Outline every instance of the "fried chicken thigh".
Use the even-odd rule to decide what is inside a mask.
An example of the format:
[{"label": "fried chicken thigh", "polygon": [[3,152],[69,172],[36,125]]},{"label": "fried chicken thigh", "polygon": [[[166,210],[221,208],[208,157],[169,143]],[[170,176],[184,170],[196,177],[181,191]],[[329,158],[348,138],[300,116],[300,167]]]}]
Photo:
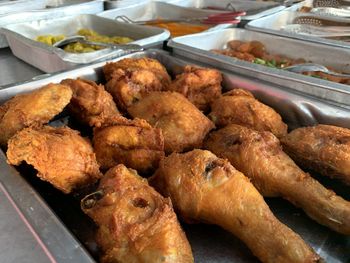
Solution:
[{"label": "fried chicken thigh", "polygon": [[281,137],[287,134],[287,125],[282,120],[281,116],[273,109],[255,99],[253,95],[248,91],[241,89],[235,89],[225,93],[218,99],[214,101],[211,105],[212,112],[207,116],[214,122],[217,127],[223,127],[229,124],[236,124],[248,127],[260,131],[271,131],[276,137]]},{"label": "fried chicken thigh", "polygon": [[184,151],[201,146],[203,140],[206,135],[214,126],[212,122],[204,115],[190,102],[181,94],[174,92],[152,92],[134,105],[128,108],[128,111],[131,116],[147,120],[153,127],[162,129],[165,145],[165,149],[166,153],[170,153],[174,151],[179,152]]},{"label": "fried chicken thigh", "polygon": [[313,127],[308,127],[295,129],[281,140],[284,151],[286,151],[290,157],[303,167],[315,170],[317,172],[323,175],[338,178],[350,186],[350,129],[327,125],[318,125]]},{"label": "fried chicken thigh", "polygon": [[8,140],[18,131],[28,126],[45,124],[62,111],[66,105],[70,102],[72,95],[72,91],[68,86],[55,84],[49,84],[41,88],[26,94],[17,95],[0,106],[0,145],[6,146]]},{"label": "fried chicken thigh", "polygon": [[175,91],[180,93],[186,97],[199,109],[205,112],[210,109],[210,103],[221,96],[221,85],[222,77],[220,72],[216,70],[207,68],[202,68],[191,66],[186,66],[184,69],[184,73],[177,75],[175,80],[171,83],[168,89],[170,91]]},{"label": "fried chicken thigh", "polygon": [[94,130],[93,144],[97,159],[102,169],[108,169],[118,164],[122,163],[128,167],[136,170],[141,173],[148,173],[154,171],[158,166],[159,161],[164,157],[164,140],[161,129],[157,128],[154,128],[144,120],[139,119],[129,120],[121,116],[106,120],[102,127],[96,128]]},{"label": "fried chicken thigh", "polygon": [[260,132],[241,126],[232,124],[210,134],[208,139],[205,143],[205,147],[221,157],[226,158],[239,170],[249,177],[260,192],[265,196],[273,197],[280,196],[286,199],[298,207],[300,207],[312,218],[319,223],[324,225],[340,233],[350,235],[350,203],[326,188],[308,174],[302,171],[287,154],[282,151],[279,141],[271,132]]},{"label": "fried chicken thigh", "polygon": [[128,58],[112,63],[107,63],[103,68],[107,82],[106,87],[107,91],[111,93],[118,106],[125,111],[127,107],[138,101],[147,94],[153,91],[161,91],[169,86],[171,79],[166,70],[157,60],[148,58],[132,59]]},{"label": "fried chicken thigh", "polygon": [[99,191],[89,195],[83,199],[81,203],[83,211],[91,217],[98,226],[97,241],[102,250],[101,263],[121,262],[126,263],[134,263],[138,262],[147,263],[151,262],[154,263],[189,263],[193,262],[193,258],[190,246],[173,210],[170,199],[164,198],[151,187],[148,185],[147,180],[137,175],[136,171],[127,168],[123,165],[118,165],[108,171],[102,179],[99,186]]},{"label": "fried chicken thigh", "polygon": [[81,79],[66,79],[62,81],[61,80],[61,84],[69,86],[73,92],[73,96],[68,106],[71,115],[76,119],[82,123],[92,126],[98,125],[104,121],[104,119],[112,116],[119,115],[119,112],[115,104],[111,95],[104,89],[103,85],[98,85],[92,81]]},{"label": "fried chicken thigh", "polygon": [[73,190],[96,182],[101,176],[92,146],[88,140],[80,136],[78,131],[73,130],[67,127],[55,128],[48,126],[33,128],[26,128],[17,133],[9,140],[7,154],[9,164],[18,165],[23,161],[33,166],[38,172],[37,176],[41,179],[50,183],[56,188],[65,193],[69,193]]},{"label": "fried chicken thigh", "polygon": [[280,262],[286,263],[291,262],[295,263],[302,262],[317,262],[319,257],[300,237],[276,218],[271,211],[260,194],[245,176],[234,168],[228,161],[217,157],[209,151],[199,150],[194,150],[188,153],[180,154],[174,153],[164,159],[154,176],[150,178],[150,184],[155,186],[163,195],[171,198],[175,208],[186,221],[198,221],[218,225],[229,231],[241,239],[262,262]]}]

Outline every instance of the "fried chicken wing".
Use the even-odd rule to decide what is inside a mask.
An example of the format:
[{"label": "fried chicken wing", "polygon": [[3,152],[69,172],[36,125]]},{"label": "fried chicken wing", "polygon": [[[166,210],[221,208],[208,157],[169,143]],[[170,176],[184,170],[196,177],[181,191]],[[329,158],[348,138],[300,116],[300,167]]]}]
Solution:
[{"label": "fried chicken wing", "polygon": [[123,164],[130,168],[136,169],[139,173],[148,173],[154,171],[158,166],[159,161],[164,157],[164,140],[161,129],[157,128],[154,128],[144,120],[139,119],[129,120],[123,117],[115,117],[105,121],[101,128],[94,128],[93,144],[97,159],[102,169],[108,169],[118,164]]},{"label": "fried chicken wing", "polygon": [[97,242],[102,250],[101,263],[108,263],[117,262],[130,263],[142,262],[146,263],[150,262],[155,263],[161,262],[168,263],[189,263],[193,262],[193,258],[190,246],[173,210],[170,199],[164,198],[151,187],[148,185],[147,180],[137,175],[136,171],[127,168],[123,165],[118,165],[108,171],[102,179],[99,186],[99,191],[85,197],[81,202],[83,211],[91,217],[98,226],[97,237]]},{"label": "fried chicken wing", "polygon": [[175,80],[171,83],[168,89],[170,91],[175,91],[180,93],[189,99],[196,107],[205,112],[210,109],[210,103],[221,96],[221,85],[222,77],[220,72],[216,70],[207,68],[202,68],[191,66],[185,66],[184,73],[177,75]]},{"label": "fried chicken wing", "polygon": [[313,127],[308,127],[295,129],[281,140],[284,151],[286,151],[290,157],[303,167],[315,170],[317,172],[323,175],[338,178],[350,186],[350,129],[327,125],[318,125]]},{"label": "fried chicken wing", "polygon": [[260,131],[269,131],[278,137],[284,136],[287,132],[287,125],[282,120],[281,116],[271,108],[255,99],[253,95],[248,91],[241,89],[235,89],[223,94],[223,96],[213,102],[211,106],[212,111],[208,116],[215,124],[218,127],[223,127],[229,124],[237,124],[251,128]]},{"label": "fried chicken wing", "polygon": [[171,81],[171,79],[163,65],[160,64],[157,60],[148,58],[142,58],[136,59],[128,58],[112,63],[107,63],[103,68],[104,73],[107,81],[106,87],[107,91],[111,93],[118,106],[123,110],[139,100],[146,94],[153,91],[160,91],[168,87]]},{"label": "fried chicken wing", "polygon": [[152,92],[141,100],[130,107],[128,109],[129,114],[134,117],[145,119],[154,127],[162,129],[164,140],[166,153],[170,153],[174,151],[179,152],[184,151],[198,147],[200,147],[205,136],[215,125],[181,94],[174,92]]},{"label": "fried chicken wing", "polygon": [[61,84],[69,86],[73,90],[73,95],[68,107],[70,114],[76,118],[79,122],[92,126],[102,123],[104,119],[115,115],[119,115],[119,112],[115,104],[111,95],[104,89],[103,85],[98,85],[92,81],[81,79],[66,79],[62,81],[61,80]]},{"label": "fried chicken wing", "polygon": [[150,178],[150,184],[155,186],[163,195],[171,198],[175,208],[186,221],[199,221],[218,225],[229,231],[241,239],[262,262],[294,262],[317,262],[318,256],[300,237],[277,219],[271,211],[260,194],[245,176],[234,168],[228,161],[217,157],[209,151],[199,150],[194,150],[189,153],[179,154],[174,153],[164,159],[154,176]]},{"label": "fried chicken wing", "polygon": [[49,84],[41,88],[26,94],[17,95],[0,106],[0,145],[6,146],[8,140],[18,131],[26,127],[33,125],[45,124],[62,111],[69,102],[72,96],[72,92],[70,88],[64,85],[53,84]]},{"label": "fried chicken wing", "polygon": [[259,132],[242,126],[231,124],[220,130],[211,133],[205,143],[205,147],[221,157],[226,158],[239,170],[251,179],[256,188],[265,196],[275,197],[280,196],[286,199],[298,207],[300,207],[312,218],[319,223],[324,225],[340,233],[350,235],[350,203],[326,188],[308,174],[302,171],[287,154],[282,151],[279,141],[271,132]]},{"label": "fried chicken wing", "polygon": [[50,183],[56,188],[65,193],[69,193],[73,190],[96,182],[101,176],[92,146],[88,140],[80,136],[78,131],[73,130],[67,127],[54,128],[49,126],[26,128],[18,132],[9,140],[7,154],[9,164],[18,165],[23,161],[33,166],[38,172],[37,176],[41,179]]}]

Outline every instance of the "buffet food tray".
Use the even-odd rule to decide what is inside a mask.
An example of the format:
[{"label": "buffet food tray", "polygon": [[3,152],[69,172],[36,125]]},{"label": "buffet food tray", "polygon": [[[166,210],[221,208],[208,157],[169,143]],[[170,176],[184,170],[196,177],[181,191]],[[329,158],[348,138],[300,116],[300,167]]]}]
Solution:
[{"label": "buffet food tray", "polygon": [[[78,197],[71,195],[65,195],[46,183],[36,178],[34,171],[25,166],[16,170],[7,164],[4,156],[0,151],[0,180],[8,190],[9,194],[21,211],[35,232],[43,241],[47,249],[57,261],[62,262],[60,256],[72,257],[72,262],[91,262],[91,260],[82,248],[69,233],[68,228],[72,233],[90,253],[96,260],[96,245],[93,240],[94,226],[89,218],[81,212]],[[224,80],[223,85],[225,90],[239,87],[251,90],[258,99],[276,109],[291,127],[316,124],[318,122],[350,127],[350,111],[327,104],[316,99],[307,97],[244,77],[223,71]],[[306,217],[304,213],[287,202],[278,198],[266,200],[276,216],[304,238],[326,262],[340,263],[349,260],[350,238],[337,234]],[[257,262],[257,260],[240,241],[230,234],[215,226],[201,224],[191,225],[184,224],[183,227],[191,244],[196,262],[215,262],[219,263],[234,262]],[[51,82],[57,83],[66,78],[75,78],[80,77],[99,82],[103,80],[102,66],[106,63],[102,62],[62,73],[57,73],[42,79],[14,85],[0,90],[0,104],[17,94],[31,91]],[[158,59],[168,70],[171,75],[182,72],[182,66],[193,62],[174,58],[164,51],[154,50],[150,50],[129,55],[125,57],[148,57]],[[344,188],[338,187],[337,192],[347,198],[349,194]],[[73,251],[81,260],[75,260],[72,255]],[[56,213],[57,217],[51,212],[50,208]],[[21,184],[20,189],[16,184]],[[43,220],[48,222],[43,225]],[[33,212],[31,208],[36,208]],[[122,59],[118,58],[112,61]]]},{"label": "buffet food tray", "polygon": [[40,9],[45,7],[46,0],[18,0],[10,1],[12,0],[7,0],[5,1],[0,1],[0,15],[6,14],[7,13],[24,11],[30,9]]},{"label": "buffet food tray", "polygon": [[[209,10],[205,7],[213,7],[223,9],[225,9],[230,3],[231,7],[226,9],[226,11],[246,11],[246,16],[242,16],[242,21],[248,21],[260,18],[280,11],[285,9],[285,6],[275,2],[269,1],[264,2],[260,1],[233,0],[223,0],[219,1],[213,0],[175,0],[168,3],[175,5],[192,8],[198,9],[202,9]],[[223,12],[223,10],[219,10],[215,12]]]},{"label": "buffet food tray", "polygon": [[[172,3],[153,1],[149,1],[147,2],[142,2],[139,4],[121,8],[108,10],[97,14],[99,16],[111,19],[115,19],[117,16],[121,16],[123,15],[134,21],[144,21],[161,18],[172,19],[184,18],[203,17],[213,14],[218,13],[212,10],[208,11],[192,8],[177,6],[173,4],[175,1],[170,2]],[[209,28],[207,31],[211,31],[219,29],[231,27],[236,25],[228,24],[220,24]]]},{"label": "buffet food tray", "polygon": [[[292,24],[293,19],[299,16],[313,16],[320,17],[310,13],[302,13],[296,11],[306,3],[300,3],[300,4],[293,6],[282,11],[269,16],[260,18],[256,20],[250,22],[246,24],[245,28],[250,30],[257,31],[265,33],[277,35],[285,37],[298,39],[306,41],[319,43],[334,46],[342,47],[346,48],[350,48],[350,42],[343,41],[323,38],[310,35],[303,34],[299,34],[295,32],[283,30],[286,25]],[[329,17],[326,19],[334,19],[340,21],[345,21],[349,22],[349,19],[333,18]]]},{"label": "buffet food tray", "polygon": [[6,36],[13,54],[21,59],[45,72],[53,72],[70,69],[79,65],[89,63],[95,62],[102,59],[107,59],[125,54],[126,51],[121,50],[103,49],[98,51],[78,54],[65,52],[63,49],[57,48],[35,41],[37,36],[50,34],[55,35],[59,35],[63,34],[67,36],[76,35],[77,31],[82,28],[93,30],[100,34],[111,36],[125,36],[134,39],[133,44],[137,44],[143,47],[149,47],[161,43],[169,37],[169,33],[167,30],[155,27],[128,24],[93,15],[79,15],[53,19],[47,19],[5,26],[2,31]]},{"label": "buffet food tray", "polygon": [[[91,1],[77,0],[52,0],[38,1],[11,1],[11,3],[18,2],[25,2],[26,10],[31,9],[31,11],[22,11],[14,7],[16,6],[11,7],[11,13],[1,14],[1,3],[0,6],[0,28],[4,26],[19,23],[29,22],[42,19],[53,19],[68,16],[82,14],[95,14],[103,11],[103,2],[98,0]],[[8,47],[8,43],[5,36],[0,31],[0,48]],[[51,8],[42,9],[47,6]],[[32,5],[31,2],[35,2],[35,5]],[[39,7],[38,3],[42,3]]]},{"label": "buffet food tray", "polygon": [[350,53],[348,49],[339,47],[334,47],[295,39],[291,39],[247,30],[234,28],[236,29],[226,29],[218,31],[202,33],[195,35],[185,36],[172,39],[168,44],[173,50],[173,54],[193,59],[209,65],[244,75],[250,76],[256,79],[268,82],[325,100],[343,107],[350,108],[350,86],[329,81],[322,79],[295,73],[252,63],[227,56],[211,52],[212,49],[221,49],[225,48],[228,41],[232,40],[251,41],[256,40],[262,42],[265,46],[267,51],[272,54],[280,54],[295,59],[300,58],[330,67],[343,72],[350,72]]}]

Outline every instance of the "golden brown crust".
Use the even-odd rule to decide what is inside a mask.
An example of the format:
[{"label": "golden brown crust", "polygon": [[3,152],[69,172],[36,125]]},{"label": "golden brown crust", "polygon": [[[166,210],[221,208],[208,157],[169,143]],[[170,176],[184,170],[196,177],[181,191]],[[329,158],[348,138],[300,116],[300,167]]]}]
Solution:
[{"label": "golden brown crust", "polygon": [[169,199],[164,198],[151,187],[148,185],[147,180],[142,178],[137,175],[136,171],[128,169],[123,165],[118,165],[108,171],[101,181],[99,187],[99,191],[95,194],[89,195],[82,200],[82,210],[91,217],[99,227],[97,235],[97,241],[103,252],[101,262],[107,263],[112,262],[147,262],[188,263],[193,262],[193,258],[190,246],[178,222]]},{"label": "golden brown crust", "polygon": [[206,68],[202,68],[186,65],[183,73],[176,76],[176,79],[172,82],[168,88],[169,91],[175,91],[180,93],[186,97],[190,101],[199,109],[205,112],[210,109],[210,103],[221,96],[221,85],[222,77],[220,72],[214,69]]},{"label": "golden brown crust", "polygon": [[287,132],[287,125],[282,120],[281,116],[271,108],[255,99],[253,95],[248,91],[240,89],[235,89],[223,94],[223,96],[213,102],[211,105],[212,112],[207,116],[214,122],[217,127],[223,127],[229,124],[236,124],[248,127],[260,131],[269,131],[278,137],[284,136]]},{"label": "golden brown crust", "polygon": [[294,130],[283,138],[281,141],[284,150],[300,165],[309,169],[312,169],[323,175],[338,178],[350,186],[350,129],[327,125],[316,125],[318,126],[299,128]]},{"label": "golden brown crust", "polygon": [[83,79],[66,79],[62,81],[61,80],[61,84],[69,86],[73,92],[73,96],[68,106],[71,115],[75,117],[79,122],[92,126],[100,124],[104,121],[104,119],[115,115],[119,115],[119,112],[115,104],[111,95],[105,90],[103,85],[97,85],[95,82]]},{"label": "golden brown crust", "polygon": [[154,176],[150,178],[150,184],[154,186],[166,196],[171,198],[175,208],[183,218],[190,222],[194,220],[219,225],[240,238],[262,262],[316,262],[319,258],[307,244],[295,233],[275,218],[263,198],[245,176],[234,168],[227,160],[218,158],[209,151],[199,150],[194,150],[188,153],[180,154],[174,153],[164,159]]},{"label": "golden brown crust", "polygon": [[281,196],[301,208],[312,218],[321,224],[325,225],[337,232],[350,235],[350,203],[326,188],[308,174],[302,171],[293,161],[288,155],[283,152],[278,139],[271,132],[259,132],[242,126],[231,124],[217,131],[211,133],[204,144],[206,148],[223,158],[227,158],[235,167],[251,179],[256,188],[265,196]]},{"label": "golden brown crust", "polygon": [[166,153],[179,152],[201,147],[203,139],[210,130],[214,128],[213,123],[182,95],[175,92],[152,92],[134,105],[127,109],[131,116],[141,118],[146,120],[154,127],[162,129],[165,145],[165,149]]},{"label": "golden brown crust", "polygon": [[72,96],[72,91],[68,86],[56,84],[49,84],[41,88],[33,91],[29,93],[17,95],[0,106],[0,145],[5,146],[10,138],[18,131],[26,127],[33,125],[39,125],[47,123],[55,116],[60,113],[69,102]]},{"label": "golden brown crust", "polygon": [[139,119],[129,120],[121,116],[108,119],[106,119],[102,126],[94,129],[93,145],[96,154],[97,160],[103,170],[108,169],[118,164],[123,164],[130,168],[135,169],[140,173],[147,174],[154,171],[158,166],[159,162],[164,156],[164,140],[161,129],[157,128],[154,128],[144,120]]},{"label": "golden brown crust", "polygon": [[67,127],[55,128],[48,126],[34,128],[26,128],[15,134],[9,141],[7,153],[8,162],[13,165],[18,165],[23,161],[33,166],[38,172],[37,176],[41,179],[50,183],[55,187],[65,193],[69,193],[73,190],[96,182],[101,176],[91,144],[88,140],[80,136],[78,131],[73,130]]}]

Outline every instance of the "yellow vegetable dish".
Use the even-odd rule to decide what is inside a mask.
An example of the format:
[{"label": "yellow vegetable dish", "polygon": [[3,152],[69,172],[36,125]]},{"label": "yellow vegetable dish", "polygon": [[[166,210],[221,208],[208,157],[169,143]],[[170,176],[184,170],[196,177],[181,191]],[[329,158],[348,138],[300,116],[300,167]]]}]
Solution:
[{"label": "yellow vegetable dish", "polygon": [[[77,33],[77,35],[85,36],[87,40],[92,41],[105,43],[120,44],[125,44],[133,41],[133,39],[126,37],[115,36],[111,37],[105,35],[101,35],[94,31],[89,29],[80,29]],[[78,42],[74,42],[76,43],[71,43],[67,45],[63,48],[66,52],[77,53],[82,53],[91,52],[105,48],[106,47],[85,44]],[[37,37],[36,40],[40,42],[44,43],[48,45],[52,45],[57,42],[65,38],[65,35],[43,35]]]}]

